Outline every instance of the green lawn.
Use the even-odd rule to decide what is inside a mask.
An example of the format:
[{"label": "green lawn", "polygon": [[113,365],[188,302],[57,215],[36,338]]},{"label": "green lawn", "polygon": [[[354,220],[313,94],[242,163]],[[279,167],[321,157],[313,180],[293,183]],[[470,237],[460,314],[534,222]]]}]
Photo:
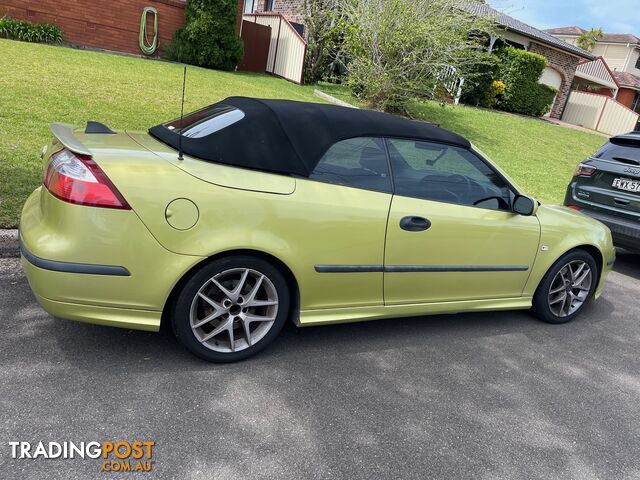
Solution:
[{"label": "green lawn", "polygon": [[[50,138],[49,123],[56,122],[84,125],[88,119],[101,121],[116,129],[143,129],[179,115],[182,74],[182,67],[176,64],[102,53],[4,40],[0,40],[0,227],[16,226],[21,207],[27,196],[41,181],[42,171],[39,149]],[[544,200],[561,202],[566,185],[576,164],[605,141],[602,137],[557,127],[539,120],[465,107],[442,107],[435,102],[416,103],[410,110],[414,116],[435,122],[467,137],[496,161],[532,194]],[[222,72],[189,67],[185,111],[189,111],[232,95],[319,101],[313,94],[314,87],[301,87],[286,81],[263,75]],[[344,87],[322,85],[321,89],[348,101],[352,101]]]},{"label": "green lawn", "polygon": [[[82,50],[4,40],[0,39],[0,227],[12,227],[17,225],[20,210],[28,195],[41,181],[42,167],[39,155],[40,147],[50,139],[49,125],[52,121],[83,125],[90,119],[104,122],[112,128],[145,130],[151,126],[179,116],[183,69],[177,64]],[[313,94],[313,87],[304,87],[267,75],[224,72],[188,67],[185,113],[232,95],[239,95],[312,101],[322,101]]]}]

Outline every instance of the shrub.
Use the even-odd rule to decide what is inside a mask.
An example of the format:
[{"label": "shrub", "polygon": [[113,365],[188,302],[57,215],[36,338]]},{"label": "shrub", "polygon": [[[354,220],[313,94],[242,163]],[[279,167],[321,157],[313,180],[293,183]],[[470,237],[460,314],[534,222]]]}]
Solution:
[{"label": "shrub", "polygon": [[506,90],[506,86],[503,82],[498,80],[491,81],[490,87],[484,93],[482,97],[479,102],[480,106],[487,108],[494,108]]},{"label": "shrub", "polygon": [[304,22],[307,41],[307,48],[304,67],[304,83],[313,84],[321,80],[326,80],[338,83],[346,73],[345,60],[342,54],[343,35],[342,30],[343,22],[338,11],[333,7],[335,0],[304,0],[303,5]]},{"label": "shrub", "polygon": [[485,62],[477,64],[463,71],[462,74],[465,80],[462,91],[461,100],[463,103],[476,106],[481,105],[492,87],[492,83],[497,76],[499,69],[498,60],[496,56],[491,54],[486,54]]},{"label": "shrub", "polygon": [[239,64],[243,56],[243,44],[235,29],[237,0],[189,0],[185,9],[186,25],[175,32],[172,43],[168,45],[165,51],[165,55],[168,59],[199,66],[227,70],[232,70]]},{"label": "shrub", "polygon": [[25,21],[13,19],[3,16],[0,20],[0,38],[5,38],[31,42],[48,43],[63,42],[63,30],[58,26],[44,23],[40,24],[35,24]]},{"label": "shrub", "polygon": [[336,7],[341,13],[344,22],[342,50],[347,61],[348,84],[368,106],[385,111],[406,112],[407,105],[415,98],[444,97],[446,77],[443,72],[452,67],[461,72],[471,65],[478,63],[479,59],[476,53],[482,45],[481,40],[468,34],[475,31],[492,33],[496,27],[490,18],[469,13],[460,8],[460,0],[336,0]]},{"label": "shrub", "polygon": [[540,116],[549,111],[555,95],[557,91],[551,87],[537,83],[547,65],[547,61],[543,56],[523,50],[507,47],[499,53],[502,63],[500,70],[500,77],[506,86],[504,94],[498,104],[501,109],[511,112],[534,116]]},{"label": "shrub", "polygon": [[553,103],[558,92],[558,90],[550,86],[543,84],[537,84],[538,94],[538,102],[536,105],[537,115],[541,116],[547,113],[551,110]]}]

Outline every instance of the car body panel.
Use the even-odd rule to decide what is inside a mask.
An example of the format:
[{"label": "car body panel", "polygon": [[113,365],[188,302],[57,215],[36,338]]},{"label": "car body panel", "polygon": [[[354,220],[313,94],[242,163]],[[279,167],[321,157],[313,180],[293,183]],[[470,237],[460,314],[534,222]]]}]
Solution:
[{"label": "car body panel", "polygon": [[[599,262],[602,266],[602,270],[595,294],[596,299],[600,294],[605,280],[612,267],[615,254],[610,230],[603,224],[569,208],[558,206],[541,205],[536,213],[541,225],[540,250],[522,295],[533,295],[541,279],[555,261],[565,253],[577,247],[591,247],[600,253]],[[569,230],[572,235],[566,235]]]},{"label": "car body panel", "polygon": [[[535,259],[540,236],[540,224],[535,216],[527,217],[508,212],[398,196],[394,196],[389,218],[385,256],[385,266],[439,266],[445,271],[417,272],[385,272],[385,304],[421,303],[517,297],[521,295]],[[400,229],[400,219],[406,216],[418,216],[427,218],[432,224],[427,230],[414,232]],[[446,271],[460,266],[466,271]],[[482,271],[483,266],[486,270],[497,269],[502,271]]]},{"label": "car body panel", "polygon": [[40,268],[25,260],[24,263],[30,285],[36,294],[49,300],[64,303],[161,312],[168,296],[180,275],[202,260],[201,257],[175,254],[162,247],[153,237],[133,211],[80,206],[64,202],[54,197],[44,187],[39,187],[28,199],[24,207],[20,227],[20,240],[30,254],[43,259],[74,264],[124,266],[131,274],[127,276],[97,275],[62,272]]},{"label": "car body panel", "polygon": [[[533,217],[420,200],[431,209],[425,214],[448,224],[452,235],[434,229],[439,255],[420,256],[421,248],[414,240],[402,241],[385,255],[385,235],[393,195],[384,193],[208,163],[187,156],[180,162],[173,151],[151,151],[147,146],[161,143],[125,134],[86,134],[76,130],[74,135],[127,200],[132,211],[74,205],[55,198],[41,186],[29,198],[24,207],[21,222],[21,239],[29,253],[46,260],[126,267],[131,276],[92,275],[46,270],[23,258],[29,282],[45,309],[60,317],[131,328],[156,329],[171,293],[179,281],[209,258],[233,252],[250,251],[274,257],[290,271],[299,290],[299,324],[303,325],[423,314],[530,307],[533,294],[544,273],[561,254],[580,245],[591,245],[601,251],[604,265],[614,255],[606,227],[568,209],[541,206]],[[384,305],[383,287],[386,266],[421,263],[459,265],[464,261],[483,265],[490,263],[528,265],[531,272],[497,272],[481,277],[451,275],[462,293],[453,298],[444,296],[439,284],[447,273],[432,276],[428,281],[435,294],[415,303],[424,288],[417,285],[399,305]],[[188,199],[199,210],[193,227],[177,229],[168,222],[168,206],[176,199]],[[398,197],[391,224],[405,211],[414,213],[413,204]],[[368,271],[322,271],[322,266],[374,266]],[[511,231],[493,234],[486,228],[492,221],[497,229],[501,218],[513,225]],[[540,244],[549,244],[549,251],[533,253],[538,220],[542,229]],[[405,279],[395,282],[395,272],[389,282],[390,291],[408,287]],[[465,236],[466,250],[463,256],[455,237]],[[525,232],[526,246],[518,245],[520,227]],[[472,297],[493,295],[498,298],[461,299],[464,294]],[[55,140],[45,156],[59,148]],[[474,240],[482,251],[473,253]],[[409,279],[414,273],[397,273]],[[508,251],[509,237],[515,246]],[[529,278],[521,292],[524,276]],[[598,292],[607,273],[603,273]]]},{"label": "car body panel", "polygon": [[[299,179],[295,191],[287,195],[229,188],[202,181],[179,170],[166,162],[159,169],[161,174],[153,174],[154,167],[149,164],[150,171],[142,174],[155,176],[154,183],[143,184],[125,168],[120,168],[101,162],[103,168],[157,240],[169,251],[181,254],[209,257],[231,251],[250,250],[261,252],[277,258],[286,265],[298,281],[301,308],[331,308],[358,305],[371,305],[382,304],[382,272],[360,273],[356,279],[337,274],[315,272],[315,264],[382,264],[387,216],[391,195]],[[189,198],[199,209],[199,219],[195,226],[186,230],[177,230],[168,223],[165,216],[167,206],[176,198]],[[244,170],[226,166],[219,166],[224,169],[236,171],[226,175],[244,176]]]},{"label": "car body panel", "polygon": [[397,305],[389,305],[332,309],[320,309],[302,310],[297,325],[302,326],[308,326],[325,324],[344,323],[392,318],[442,314],[454,314],[464,312],[470,312],[529,309],[531,307],[532,297],[524,297],[511,298],[489,299],[426,303]]}]

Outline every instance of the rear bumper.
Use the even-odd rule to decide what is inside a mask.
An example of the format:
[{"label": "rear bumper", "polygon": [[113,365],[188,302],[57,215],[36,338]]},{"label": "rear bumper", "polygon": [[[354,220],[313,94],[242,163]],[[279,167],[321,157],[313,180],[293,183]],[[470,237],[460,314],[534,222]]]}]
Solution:
[{"label": "rear bumper", "polygon": [[605,224],[611,230],[613,240],[615,245],[620,247],[638,251],[640,250],[640,223],[605,214],[582,208],[581,212]]},{"label": "rear bumper", "polygon": [[[36,294],[36,298],[45,311],[54,317],[99,325],[150,331],[158,331],[160,326],[162,312],[142,310],[114,308],[91,305],[62,302],[51,300]],[[25,269],[30,268],[25,265]]]},{"label": "rear bumper", "polygon": [[40,187],[29,197],[23,209],[20,226],[20,238],[23,267],[30,285],[40,303],[47,312],[59,318],[75,320],[91,323],[146,330],[157,330],[166,301],[175,284],[189,269],[200,261],[200,257],[176,254],[168,251],[158,243],[133,211],[89,207],[70,204],[59,200]]}]

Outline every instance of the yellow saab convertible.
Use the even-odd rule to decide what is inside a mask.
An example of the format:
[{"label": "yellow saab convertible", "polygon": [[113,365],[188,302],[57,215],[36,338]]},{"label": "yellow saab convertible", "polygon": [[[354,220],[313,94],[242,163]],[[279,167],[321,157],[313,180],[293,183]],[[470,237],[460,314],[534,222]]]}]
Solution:
[{"label": "yellow saab convertible", "polygon": [[89,122],[84,130],[58,124],[51,125],[55,139],[43,149],[44,181],[24,205],[20,229],[23,262],[31,287],[45,310],[57,317],[105,325],[156,331],[164,317],[190,352],[210,361],[235,361],[250,356],[273,341],[289,317],[299,326],[440,313],[531,308],[544,322],[561,323],[573,319],[592,299],[598,297],[616,256],[607,227],[568,208],[542,205],[528,196],[464,138],[432,125],[380,113],[319,104],[232,97],[179,119],[150,129],[148,133],[114,132],[101,123]]}]

